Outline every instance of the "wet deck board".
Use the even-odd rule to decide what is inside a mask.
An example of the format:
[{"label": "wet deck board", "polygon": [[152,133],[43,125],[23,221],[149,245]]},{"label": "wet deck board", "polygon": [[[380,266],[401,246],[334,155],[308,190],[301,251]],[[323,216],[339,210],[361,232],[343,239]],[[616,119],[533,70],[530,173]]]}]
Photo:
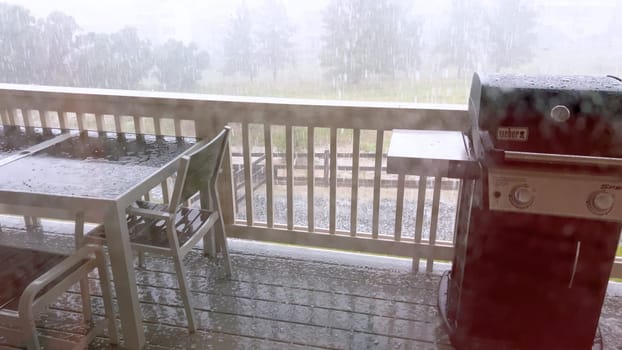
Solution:
[{"label": "wet deck board", "polygon": [[[224,278],[221,266],[202,256],[198,250],[191,252],[185,260],[197,309],[200,331],[190,336],[187,331],[186,321],[171,260],[148,254],[145,269],[137,269],[138,289],[148,344],[146,350],[180,349],[452,349],[436,308],[439,274],[411,274],[409,261],[393,260],[379,257],[337,258],[340,253],[316,251],[231,240],[233,274],[231,279]],[[80,295],[75,287],[60,299],[39,323],[45,331],[76,333],[76,317],[80,309]],[[608,349],[622,349],[617,340],[622,338],[622,293],[608,294],[601,318],[601,326]],[[94,299],[94,312],[99,316],[104,312],[98,283],[94,278],[90,283]],[[48,234],[28,241],[34,244],[50,239],[71,245],[72,237]],[[108,349],[107,340],[104,335],[92,342],[89,348],[95,350]],[[18,234],[5,229],[0,238],[6,241],[21,240]],[[377,265],[375,260],[389,261]]]}]

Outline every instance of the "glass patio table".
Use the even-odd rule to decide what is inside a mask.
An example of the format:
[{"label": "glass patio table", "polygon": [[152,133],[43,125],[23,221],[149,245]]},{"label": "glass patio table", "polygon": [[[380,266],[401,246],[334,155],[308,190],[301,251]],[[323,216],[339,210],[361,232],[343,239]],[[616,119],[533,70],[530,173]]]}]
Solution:
[{"label": "glass patio table", "polygon": [[126,208],[150,190],[165,181],[176,169],[178,156],[186,150],[198,144],[195,138],[169,138],[141,135],[83,133],[79,134],[64,134],[47,141],[46,147],[34,146],[39,148],[19,158],[13,158],[10,162],[0,163],[0,213],[72,220],[81,212],[87,222],[103,223],[106,231],[112,270],[117,295],[125,347],[131,349],[139,349],[144,346],[145,340],[137,293],[132,254],[125,217]]},{"label": "glass patio table", "polygon": [[28,127],[17,127],[0,125],[0,166],[6,163],[27,155],[31,151],[26,151],[40,144],[44,147],[50,143],[49,141],[62,133],[57,128],[56,130]]}]

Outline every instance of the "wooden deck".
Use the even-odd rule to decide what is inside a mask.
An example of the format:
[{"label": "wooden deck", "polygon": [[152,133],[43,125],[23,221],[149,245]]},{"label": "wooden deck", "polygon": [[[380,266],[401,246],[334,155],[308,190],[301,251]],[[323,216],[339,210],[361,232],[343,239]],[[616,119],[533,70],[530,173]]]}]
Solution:
[{"label": "wooden deck", "polygon": [[[181,300],[178,293],[172,262],[156,256],[147,256],[145,269],[137,269],[138,288],[149,349],[452,349],[437,310],[437,289],[443,267],[431,274],[410,273],[410,260],[353,254],[235,240],[230,241],[234,274],[230,280],[225,278],[221,267],[201,255],[199,251],[191,252],[186,260],[196,303],[200,330],[192,336],[188,334]],[[76,320],[81,306],[77,289],[66,294],[42,319],[40,324],[44,332],[73,336],[82,330]],[[601,326],[607,349],[622,349],[622,285],[611,283],[601,318]],[[23,244],[44,246],[50,238],[57,242],[52,248],[71,247],[72,236],[64,235],[54,226],[43,225],[49,232],[26,239],[4,222],[0,244],[14,244],[19,241]],[[92,342],[89,349],[109,349],[105,335]],[[96,314],[104,314],[101,298],[95,298],[94,307]],[[99,295],[97,280],[91,280],[93,293]]]}]

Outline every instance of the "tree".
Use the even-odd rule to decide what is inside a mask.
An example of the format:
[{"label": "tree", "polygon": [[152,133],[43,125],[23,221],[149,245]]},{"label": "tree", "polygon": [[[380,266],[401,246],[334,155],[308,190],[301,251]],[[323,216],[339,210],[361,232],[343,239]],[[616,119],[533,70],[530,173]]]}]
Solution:
[{"label": "tree", "polygon": [[487,41],[488,56],[493,66],[497,71],[529,62],[533,57],[533,53],[532,49],[535,43],[535,31],[537,14],[532,5],[523,0],[497,0],[490,14],[488,16]]},{"label": "tree", "polygon": [[155,69],[154,73],[160,84],[164,90],[173,91],[191,91],[195,89],[203,71],[209,66],[209,55],[203,51],[199,51],[195,44],[186,45],[178,40],[169,39],[166,43],[156,48],[154,54]]},{"label": "tree", "polygon": [[469,0],[452,0],[449,13],[442,29],[435,48],[441,58],[440,63],[442,67],[448,68],[450,67],[455,68],[458,76],[470,75],[477,69],[477,65],[481,63],[485,57],[483,53],[484,47],[484,24],[482,18],[483,10],[476,1]]},{"label": "tree", "polygon": [[290,23],[285,7],[282,1],[278,0],[265,0],[258,16],[259,21],[255,36],[257,44],[256,46],[257,62],[259,68],[264,68],[271,71],[273,80],[277,79],[278,72],[284,68],[287,64],[293,63],[293,54],[292,56],[293,45],[291,38],[293,34],[293,27]]},{"label": "tree", "polygon": [[416,20],[411,19],[402,21],[397,28],[397,38],[399,38],[399,46],[401,49],[395,54],[396,67],[400,67],[402,71],[406,72],[409,78],[413,79],[416,71],[417,73],[420,62],[420,53],[423,46],[422,42],[421,27]]},{"label": "tree", "polygon": [[53,12],[45,18],[37,21],[37,40],[31,44],[37,48],[37,54],[31,58],[31,62],[35,62],[40,75],[37,78],[37,83],[55,85],[72,85],[73,81],[71,65],[71,57],[76,48],[76,37],[79,27],[72,17],[59,12]]},{"label": "tree", "polygon": [[153,61],[150,42],[139,38],[135,28],[124,28],[118,32],[110,34],[96,33],[89,33],[78,36],[76,40],[77,48],[72,58],[74,68],[74,83],[79,86],[103,88],[130,89],[138,89],[143,79],[147,77],[153,66]]},{"label": "tree", "polygon": [[393,77],[397,72],[411,70],[418,60],[418,48],[420,37],[419,27],[413,19],[408,18],[408,12],[398,0],[331,0],[323,14],[325,33],[320,57],[321,65],[325,71],[326,76],[337,85],[350,84],[355,84],[377,75]]},{"label": "tree", "polygon": [[248,76],[251,81],[254,80],[257,69],[257,65],[254,53],[255,48],[252,36],[252,24],[249,9],[244,1],[238,8],[235,16],[231,19],[228,30],[224,39],[224,52],[225,62],[223,72],[228,75],[239,73]]},{"label": "tree", "polygon": [[29,11],[22,7],[0,3],[0,81],[8,83],[32,83],[36,82],[36,76],[38,71],[37,67],[32,65],[32,60],[38,53],[36,49],[33,45],[37,38],[37,31],[35,25],[35,18],[31,16]]}]

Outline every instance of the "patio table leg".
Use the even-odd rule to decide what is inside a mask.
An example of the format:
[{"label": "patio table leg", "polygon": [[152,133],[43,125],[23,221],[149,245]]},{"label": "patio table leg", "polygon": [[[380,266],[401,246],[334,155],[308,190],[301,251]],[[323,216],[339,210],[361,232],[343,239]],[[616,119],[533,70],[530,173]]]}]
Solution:
[{"label": "patio table leg", "polygon": [[133,263],[133,256],[130,244],[127,226],[125,222],[125,208],[120,208],[118,204],[107,211],[104,222],[106,233],[112,270],[118,305],[119,313],[125,345],[126,349],[142,349],[145,344],[145,337],[142,322],[142,315],[137,295],[136,280]]}]

